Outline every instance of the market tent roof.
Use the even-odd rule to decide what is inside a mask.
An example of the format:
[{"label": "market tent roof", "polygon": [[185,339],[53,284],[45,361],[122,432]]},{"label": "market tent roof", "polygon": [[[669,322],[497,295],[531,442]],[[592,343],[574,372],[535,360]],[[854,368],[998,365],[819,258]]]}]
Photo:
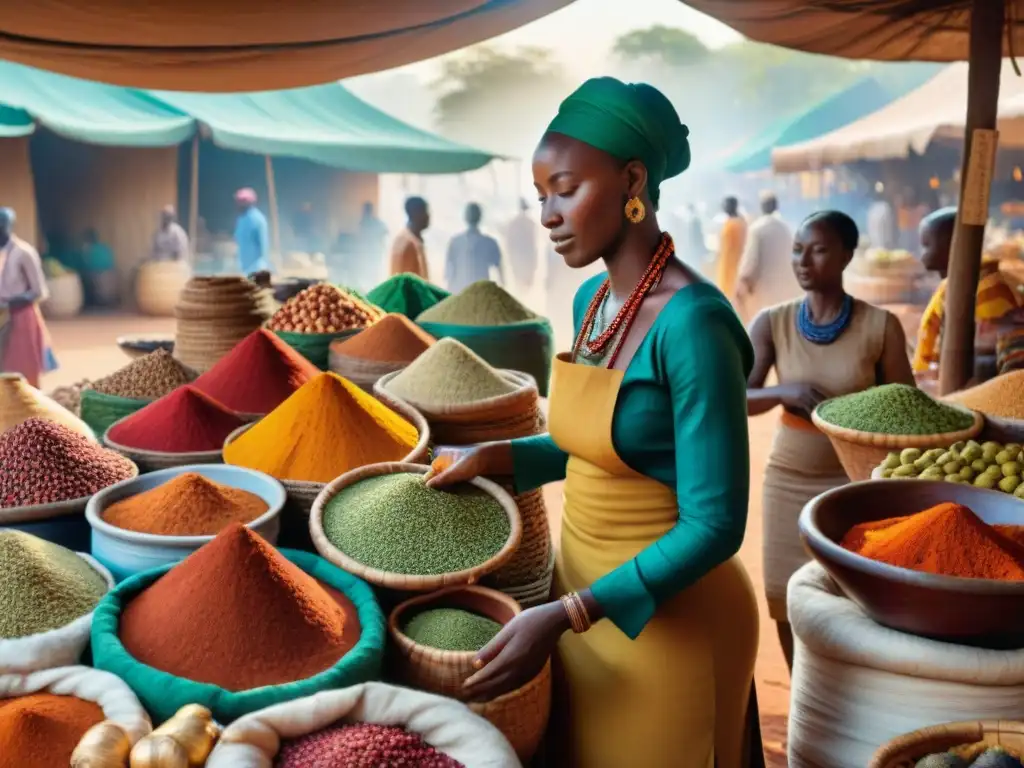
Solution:
[{"label": "market tent roof", "polygon": [[[966,102],[968,65],[959,61],[947,67],[920,87],[875,112],[832,132],[809,141],[777,149],[772,152],[772,166],[778,172],[798,172],[862,160],[882,160],[908,157],[912,152],[923,153],[935,138],[962,138],[965,119],[963,106]],[[1014,75],[1011,62],[1007,60],[1003,65],[999,105],[1000,125],[1000,147],[1024,147],[1024,80]]]},{"label": "market tent roof", "polygon": [[224,148],[266,155],[297,157],[350,170],[384,173],[456,173],[480,168],[494,158],[490,154],[452,142],[409,125],[364,102],[338,83],[298,89],[242,94],[207,94],[153,91],[153,97],[197,119],[209,128],[213,141]]},{"label": "market tent roof", "polygon": [[64,76],[0,60],[0,137],[26,136],[34,131],[36,121],[58,134],[87,143],[126,146],[171,146],[186,140],[194,131],[194,120],[168,105],[161,104],[145,93]]},{"label": "market tent roof", "polygon": [[[973,2],[962,0],[685,0],[686,4],[721,21],[753,40],[794,49],[855,59],[936,61],[943,62],[966,60],[968,56],[970,19]],[[1003,54],[1007,55],[1024,50],[1024,0],[1006,0],[1008,26],[1012,31],[1003,37]]]},{"label": "market tent roof", "polygon": [[196,91],[236,92],[299,87],[387,69],[443,54],[502,34],[568,5],[572,0],[352,0],[246,0],[146,0],[35,0],[6,4],[0,24],[0,58],[79,77],[133,87]]},{"label": "market tent roof", "polygon": [[736,173],[754,172],[771,168],[773,148],[785,146],[808,140],[834,130],[878,109],[893,100],[892,94],[873,78],[867,77],[860,80],[798,114],[775,122],[729,157],[725,164],[726,170]]}]

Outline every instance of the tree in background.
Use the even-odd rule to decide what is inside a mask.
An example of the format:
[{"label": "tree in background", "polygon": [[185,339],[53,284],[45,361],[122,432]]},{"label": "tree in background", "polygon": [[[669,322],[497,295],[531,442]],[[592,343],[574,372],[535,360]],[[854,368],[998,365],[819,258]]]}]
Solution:
[{"label": "tree in background", "polygon": [[653,63],[672,68],[688,67],[706,61],[711,52],[699,38],[684,30],[660,25],[656,25],[648,28],[630,31],[619,37],[613,47],[613,53],[622,60],[641,63]]}]

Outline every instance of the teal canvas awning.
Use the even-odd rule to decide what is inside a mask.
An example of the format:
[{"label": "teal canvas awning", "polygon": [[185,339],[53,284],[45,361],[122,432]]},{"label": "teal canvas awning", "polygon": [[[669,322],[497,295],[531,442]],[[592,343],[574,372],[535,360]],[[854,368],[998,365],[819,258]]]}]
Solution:
[{"label": "teal canvas awning", "polygon": [[426,174],[463,172],[483,167],[494,157],[490,154],[452,142],[409,125],[377,109],[357,97],[339,83],[298,89],[240,94],[209,94],[151,91],[153,97],[197,119],[209,128],[213,141],[223,148],[264,155],[296,157],[353,171]]},{"label": "teal canvas awning", "polygon": [[863,78],[852,85],[828,97],[814,106],[794,116],[776,121],[730,156],[725,163],[725,169],[734,173],[746,173],[767,170],[772,168],[771,153],[774,148],[800,143],[825,134],[851,123],[883,107],[892,101],[895,96],[872,78]]},{"label": "teal canvas awning", "polygon": [[194,120],[168,105],[162,104],[143,92],[68,77],[5,61],[0,61],[0,137],[26,136],[32,133],[36,122],[67,138],[94,144],[141,147],[172,146],[187,140],[194,130]]}]

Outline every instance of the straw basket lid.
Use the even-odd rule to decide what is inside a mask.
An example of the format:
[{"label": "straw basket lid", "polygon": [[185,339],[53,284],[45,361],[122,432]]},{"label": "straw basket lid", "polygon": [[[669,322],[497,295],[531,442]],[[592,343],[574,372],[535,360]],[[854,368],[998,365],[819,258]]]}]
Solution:
[{"label": "straw basket lid", "polygon": [[984,423],[984,417],[980,413],[947,403],[951,407],[955,407],[973,415],[973,424],[966,429],[952,432],[921,435],[893,435],[881,433],[873,433],[837,426],[825,421],[819,414],[821,404],[812,412],[812,421],[817,428],[829,437],[857,445],[884,449],[909,448],[926,448],[951,444],[976,437],[980,433]]},{"label": "straw basket lid", "polygon": [[391,462],[371,465],[348,472],[325,486],[313,504],[310,517],[310,532],[315,548],[324,559],[376,586],[401,591],[426,592],[453,585],[473,584],[482,577],[506,564],[510,560],[519,544],[522,534],[522,526],[518,508],[513,498],[498,485],[483,478],[475,478],[468,482],[488,493],[499,503],[509,520],[510,530],[508,538],[498,552],[486,561],[470,568],[455,572],[431,575],[400,574],[383,571],[363,564],[348,556],[328,540],[323,528],[323,517],[327,504],[342,490],[365,479],[391,474],[408,473],[425,474],[430,470],[428,466],[402,462]]},{"label": "straw basket lid", "polygon": [[1024,721],[991,721],[968,721],[944,724],[917,730],[894,739],[881,747],[872,758],[868,768],[913,768],[917,760],[929,754],[944,752],[956,747],[982,742],[989,747],[999,746],[1016,751],[1024,751]]},{"label": "straw basket lid", "polygon": [[[0,508],[0,525],[46,520],[67,515],[83,512],[92,496],[87,496],[80,498],[47,504],[5,508]],[[138,476],[139,472],[138,466],[132,461],[132,474],[126,479],[130,480]]]}]

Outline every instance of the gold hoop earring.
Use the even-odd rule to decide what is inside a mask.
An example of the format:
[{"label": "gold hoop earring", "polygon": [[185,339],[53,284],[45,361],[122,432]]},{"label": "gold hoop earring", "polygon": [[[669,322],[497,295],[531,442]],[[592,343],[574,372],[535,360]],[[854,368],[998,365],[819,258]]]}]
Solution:
[{"label": "gold hoop earring", "polygon": [[645,207],[642,201],[638,197],[634,197],[625,204],[625,216],[630,223],[639,224],[645,219],[646,213]]}]

